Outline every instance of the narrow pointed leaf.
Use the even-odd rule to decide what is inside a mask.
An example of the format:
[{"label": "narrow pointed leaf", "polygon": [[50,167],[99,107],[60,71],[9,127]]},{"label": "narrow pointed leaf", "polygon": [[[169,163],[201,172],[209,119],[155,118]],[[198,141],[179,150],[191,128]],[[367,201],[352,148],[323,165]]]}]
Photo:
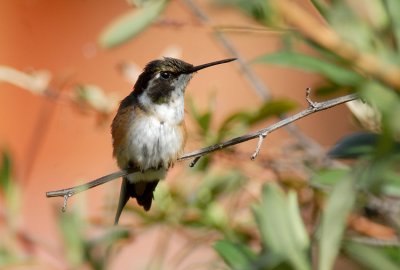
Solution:
[{"label": "narrow pointed leaf", "polygon": [[379,135],[374,133],[366,132],[355,133],[350,135],[343,138],[330,150],[328,154],[330,157],[337,158],[346,159],[357,158],[366,155],[372,154],[377,144],[379,139]]},{"label": "narrow pointed leaf", "polygon": [[398,262],[393,261],[388,254],[385,253],[383,248],[374,247],[370,247],[366,245],[358,244],[349,242],[344,247],[346,253],[356,260],[361,264],[372,270],[379,270],[383,269],[388,270],[398,270],[399,268]]},{"label": "narrow pointed leaf", "polygon": [[254,210],[257,223],[259,227],[262,239],[264,245],[275,254],[284,259],[295,269],[304,270],[311,268],[307,255],[309,248],[309,240],[298,210],[296,193],[289,193],[288,198],[276,184],[267,184],[263,189],[261,205],[257,206]]},{"label": "narrow pointed leaf", "polygon": [[328,199],[327,203],[322,215],[322,221],[320,227],[319,255],[318,266],[318,270],[331,270],[341,246],[341,242],[346,226],[347,219],[352,208],[355,202],[356,193],[353,186],[353,180],[349,177],[344,177],[339,183],[335,185],[329,198]]},{"label": "narrow pointed leaf", "polygon": [[111,48],[121,44],[132,38],[143,30],[153,22],[163,10],[165,6],[166,0],[155,0],[151,1],[147,1],[143,8],[133,10],[121,16],[107,26],[101,34],[99,41],[100,45],[105,48]]},{"label": "narrow pointed leaf", "polygon": [[389,14],[392,26],[392,29],[395,40],[396,41],[397,49],[400,50],[400,16],[398,16],[398,12],[400,9],[400,1],[398,0],[386,0],[387,10],[388,14]]},{"label": "narrow pointed leaf", "polygon": [[74,266],[78,266],[82,264],[85,259],[85,238],[83,234],[82,221],[77,213],[65,213],[60,216],[59,223],[60,229],[62,233],[62,236],[64,240],[66,248],[66,257],[69,263]]},{"label": "narrow pointed leaf", "polygon": [[218,253],[224,260],[228,266],[229,266],[233,269],[244,270],[249,268],[252,262],[257,256],[249,249],[245,245],[235,244],[225,240],[219,240],[214,246],[214,248]]},{"label": "narrow pointed leaf", "polygon": [[312,177],[311,182],[313,184],[320,186],[325,186],[330,187],[328,186],[333,186],[339,182],[344,177],[349,173],[349,169],[345,168],[346,169],[340,168],[336,168],[332,169],[326,169],[318,172]]},{"label": "narrow pointed leaf", "polygon": [[288,112],[296,107],[296,103],[290,100],[284,99],[280,100],[271,100],[266,102],[260,107],[256,110],[242,111],[237,112],[232,114],[225,119],[220,126],[218,132],[218,142],[226,138],[234,128],[232,127],[235,125],[242,125],[245,130],[250,126],[257,124],[270,118],[274,116],[279,116]]},{"label": "narrow pointed leaf", "polygon": [[331,80],[339,85],[357,85],[363,81],[363,77],[351,70],[334,64],[312,56],[307,55],[294,52],[288,52],[286,51],[262,56],[255,60],[255,62],[260,63],[267,63],[298,68],[300,69],[317,73]]},{"label": "narrow pointed leaf", "polygon": [[9,156],[7,153],[3,153],[1,166],[0,169],[0,189],[4,190],[4,192],[6,192],[8,187],[9,187],[11,179],[11,161]]}]

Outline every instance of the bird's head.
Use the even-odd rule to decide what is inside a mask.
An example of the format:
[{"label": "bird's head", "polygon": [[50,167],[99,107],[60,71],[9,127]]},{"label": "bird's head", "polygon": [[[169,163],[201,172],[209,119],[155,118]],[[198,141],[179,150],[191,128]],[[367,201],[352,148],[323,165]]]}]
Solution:
[{"label": "bird's head", "polygon": [[153,103],[158,104],[167,103],[177,97],[183,96],[187,85],[194,73],[202,69],[212,66],[229,62],[234,60],[236,58],[226,59],[196,66],[193,65],[178,59],[165,57],[165,58],[159,60],[155,60],[148,63],[139,77],[135,85],[133,94],[138,97],[145,95],[147,99]]}]

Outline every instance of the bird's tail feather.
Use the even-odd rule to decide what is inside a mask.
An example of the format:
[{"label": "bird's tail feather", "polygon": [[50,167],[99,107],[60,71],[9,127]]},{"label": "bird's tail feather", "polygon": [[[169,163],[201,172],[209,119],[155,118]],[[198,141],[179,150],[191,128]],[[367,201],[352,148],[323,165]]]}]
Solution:
[{"label": "bird's tail feather", "polygon": [[159,179],[149,182],[139,182],[133,183],[129,182],[125,176],[122,181],[119,201],[116,215],[114,225],[118,224],[119,219],[123,209],[130,197],[136,198],[138,204],[144,208],[147,212],[151,207],[152,202],[153,198],[153,193],[159,181]]},{"label": "bird's tail feather", "polygon": [[[135,197],[139,205],[141,205],[147,212],[151,207],[152,201],[154,197],[153,196],[154,191],[159,181],[158,179],[150,182],[141,182],[133,184],[131,185],[134,185],[133,190],[135,190],[135,193],[132,193],[131,196],[133,198]],[[145,186],[139,189],[143,192],[139,194],[137,185],[143,185]]]}]

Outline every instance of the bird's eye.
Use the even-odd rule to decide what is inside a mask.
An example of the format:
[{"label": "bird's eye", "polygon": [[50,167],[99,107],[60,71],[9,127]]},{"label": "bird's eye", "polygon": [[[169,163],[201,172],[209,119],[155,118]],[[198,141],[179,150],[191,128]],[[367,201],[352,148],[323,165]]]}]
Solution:
[{"label": "bird's eye", "polygon": [[171,73],[169,72],[161,72],[160,74],[161,78],[165,79],[169,79],[171,77]]}]

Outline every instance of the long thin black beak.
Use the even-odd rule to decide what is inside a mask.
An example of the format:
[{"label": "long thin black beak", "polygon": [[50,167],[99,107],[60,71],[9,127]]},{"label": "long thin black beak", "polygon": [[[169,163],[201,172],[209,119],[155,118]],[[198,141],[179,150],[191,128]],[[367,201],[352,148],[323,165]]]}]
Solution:
[{"label": "long thin black beak", "polygon": [[191,69],[186,72],[188,73],[193,73],[205,68],[211,67],[212,66],[221,64],[230,62],[236,60],[236,58],[228,58],[230,59],[226,59],[212,62],[196,66],[192,67]]}]

